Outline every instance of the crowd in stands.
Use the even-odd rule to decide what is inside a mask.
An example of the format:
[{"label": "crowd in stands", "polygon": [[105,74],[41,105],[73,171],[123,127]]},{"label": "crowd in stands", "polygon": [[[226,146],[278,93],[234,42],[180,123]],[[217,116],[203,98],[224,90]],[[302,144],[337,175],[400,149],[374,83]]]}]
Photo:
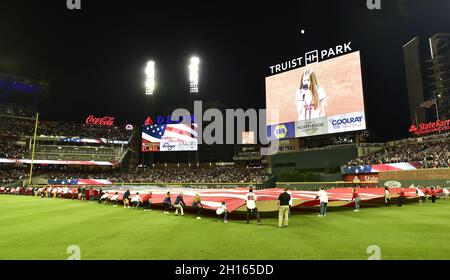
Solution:
[{"label": "crowd in stands", "polygon": [[214,168],[185,168],[163,169],[150,169],[152,168],[137,169],[134,171],[120,174],[116,180],[126,182],[143,182],[166,183],[225,183],[229,182],[238,183],[262,183],[268,179],[266,174],[261,168],[246,168],[224,167],[216,167]]},{"label": "crowd in stands", "polygon": [[[69,123],[45,122],[39,122],[37,135],[54,136],[74,137],[91,138],[96,139],[105,138],[109,140],[115,140],[128,141],[132,132],[118,127],[94,127],[83,124]],[[28,120],[4,117],[0,117],[0,135],[19,136],[33,136],[34,132],[35,124],[33,120]]]},{"label": "crowd in stands", "polygon": [[428,150],[424,156],[425,162],[424,161],[425,167],[426,168],[431,168],[450,167],[450,141],[446,141],[448,142],[442,142],[442,143],[438,145],[434,145],[428,148]]},{"label": "crowd in stands", "polygon": [[8,117],[0,116],[0,135],[7,136],[32,136],[34,133],[34,125],[35,125],[33,120],[20,119]]},{"label": "crowd in stands", "polygon": [[347,166],[373,165],[389,163],[412,162],[421,162],[424,166],[424,168],[433,168],[450,167],[450,140],[446,139],[447,140],[417,143],[405,143],[397,145],[389,146],[384,147],[382,150],[375,152],[366,154],[349,162]]},{"label": "crowd in stands", "polygon": [[[96,139],[105,138],[109,140],[115,140],[128,141],[133,131],[128,131],[123,127],[117,127],[113,126],[109,127],[101,127],[75,123],[54,122],[40,121],[38,127],[37,135],[73,137],[92,138]],[[16,118],[19,117],[34,117],[34,112],[32,108],[11,104],[6,105],[0,105],[0,135],[19,136],[34,136],[35,123],[33,119]]]},{"label": "crowd in stands", "polygon": [[27,178],[27,174],[25,169],[17,168],[6,168],[0,165],[0,186],[16,182],[23,179]]},{"label": "crowd in stands", "polygon": [[12,143],[8,143],[6,142],[4,143],[0,142],[0,158],[19,159],[24,159],[27,153],[27,149],[26,146],[13,145]]},{"label": "crowd in stands", "polygon": [[75,137],[79,136],[85,138],[91,138],[96,139],[105,138],[109,140],[120,140],[125,141],[129,140],[132,132],[128,131],[123,128],[115,127],[96,127],[83,124],[71,123],[42,122],[38,127],[38,135],[49,135],[56,136]]},{"label": "crowd in stands", "polygon": [[50,179],[59,180],[82,179],[105,179],[117,182],[136,183],[140,182],[145,183],[230,183],[262,183],[268,179],[268,175],[261,169],[255,168],[216,167],[214,168],[178,168],[164,169],[138,168],[132,171],[114,170],[106,171],[102,170],[94,171],[64,170],[64,169],[48,171],[44,169],[40,170],[40,174],[44,175]]},{"label": "crowd in stands", "polygon": [[30,118],[35,117],[35,113],[36,113],[33,107],[31,106],[25,106],[12,103],[8,103],[10,104],[0,104],[0,115],[16,116],[21,117],[26,117]]}]

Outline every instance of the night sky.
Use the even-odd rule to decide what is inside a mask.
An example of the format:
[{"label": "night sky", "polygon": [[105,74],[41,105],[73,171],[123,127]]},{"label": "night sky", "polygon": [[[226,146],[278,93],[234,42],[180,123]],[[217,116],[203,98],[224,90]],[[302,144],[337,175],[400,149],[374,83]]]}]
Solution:
[{"label": "night sky", "polygon": [[[51,96],[38,104],[42,119],[81,122],[90,114],[116,116],[120,122],[142,123],[148,114],[154,115],[150,101],[154,99],[159,114],[163,114],[165,105],[185,104],[188,100],[188,63],[191,55],[200,56],[200,94],[202,99],[221,103],[228,108],[265,108],[265,77],[270,74],[269,66],[301,56],[307,51],[332,47],[352,40],[353,49],[361,51],[364,89],[368,127],[375,139],[393,139],[407,136],[410,123],[402,51],[402,46],[416,35],[428,36],[438,32],[450,32],[450,0],[382,0],[382,10],[367,10],[366,0],[338,1],[321,0],[273,1],[128,1],[82,0],[82,10],[67,10],[66,0],[39,1],[1,0],[0,5],[0,72],[47,80],[51,86]],[[148,59],[156,60],[157,91],[154,96],[144,96],[144,68]],[[301,29],[307,31],[302,36]]]}]

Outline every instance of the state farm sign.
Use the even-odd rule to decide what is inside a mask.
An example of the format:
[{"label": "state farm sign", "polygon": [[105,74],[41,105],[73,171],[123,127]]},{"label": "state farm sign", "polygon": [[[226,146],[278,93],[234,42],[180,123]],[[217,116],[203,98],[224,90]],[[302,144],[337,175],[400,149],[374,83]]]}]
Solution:
[{"label": "state farm sign", "polygon": [[444,131],[450,130],[450,120],[437,120],[437,121],[426,123],[421,123],[417,126],[412,124],[410,128],[409,127],[409,132],[413,134],[419,135],[433,133],[433,132]]},{"label": "state farm sign", "polygon": [[85,123],[88,125],[107,126],[113,126],[115,118],[113,117],[107,116],[100,118],[96,118],[92,115],[91,115],[86,119]]}]

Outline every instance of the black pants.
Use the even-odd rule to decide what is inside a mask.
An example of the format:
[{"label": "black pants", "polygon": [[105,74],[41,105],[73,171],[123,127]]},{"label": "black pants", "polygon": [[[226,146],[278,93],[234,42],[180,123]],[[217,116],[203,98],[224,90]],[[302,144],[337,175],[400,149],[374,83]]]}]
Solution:
[{"label": "black pants", "polygon": [[431,196],[431,199],[432,203],[435,203],[436,199],[436,196]]},{"label": "black pants", "polygon": [[223,213],[219,215],[219,218],[224,221],[227,221],[227,216],[228,212],[226,211],[223,212]]},{"label": "black pants", "polygon": [[168,203],[164,203],[164,211],[168,212],[170,209],[170,204]]},{"label": "black pants", "polygon": [[197,213],[197,217],[199,217],[201,214],[202,207],[198,206],[197,204],[193,204],[193,208],[196,212]]},{"label": "black pants", "polygon": [[399,197],[398,200],[398,207],[401,207],[403,203],[404,197]]},{"label": "black pants", "polygon": [[253,213],[251,212],[255,213],[256,217],[258,221],[259,224],[261,222],[260,217],[260,215],[257,208],[251,209],[247,208],[247,223],[249,223],[250,215],[250,213]]},{"label": "black pants", "polygon": [[147,199],[144,203],[144,209],[150,210],[151,208],[151,204],[153,204],[149,201]]}]

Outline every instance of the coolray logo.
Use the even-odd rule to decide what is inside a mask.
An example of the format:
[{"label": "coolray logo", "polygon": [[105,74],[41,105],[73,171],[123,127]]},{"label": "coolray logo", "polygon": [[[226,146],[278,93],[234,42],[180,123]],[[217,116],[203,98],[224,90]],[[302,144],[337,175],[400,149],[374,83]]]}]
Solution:
[{"label": "coolray logo", "polygon": [[81,10],[81,0],[67,0],[66,3],[68,9],[71,10],[78,9],[76,10]]},{"label": "coolray logo", "polygon": [[335,129],[338,129],[343,125],[355,123],[359,123],[362,122],[363,116],[358,116],[360,117],[355,117],[345,118],[334,120],[330,120],[330,122]]},{"label": "coolray logo", "polygon": [[381,8],[381,0],[367,0],[366,4],[368,9],[373,10],[375,9],[380,10]]}]

